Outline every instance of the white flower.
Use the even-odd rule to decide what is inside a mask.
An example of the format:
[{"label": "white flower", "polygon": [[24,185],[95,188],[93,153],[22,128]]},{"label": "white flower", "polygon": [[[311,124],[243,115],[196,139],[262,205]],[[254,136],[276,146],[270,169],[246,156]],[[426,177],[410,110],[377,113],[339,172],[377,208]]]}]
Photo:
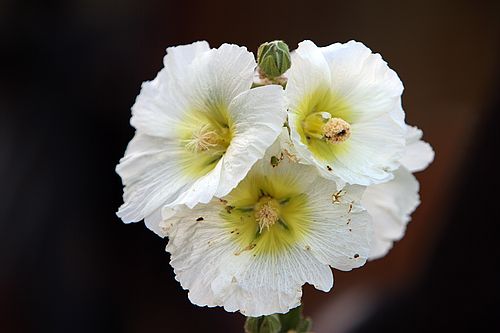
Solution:
[{"label": "white flower", "polygon": [[396,73],[388,67],[379,54],[374,54],[361,43],[353,41],[344,44],[338,43],[326,47],[318,48],[312,41],[305,41],[300,43],[292,58],[292,66],[287,73],[288,79],[286,94],[289,100],[289,123],[291,130],[291,136],[299,156],[306,163],[315,165],[324,177],[335,180],[341,187],[344,183],[368,185],[386,182],[394,177],[392,172],[398,168],[405,144],[404,112],[401,107],[401,97],[403,86]]},{"label": "white flower", "polygon": [[429,144],[421,140],[422,135],[422,131],[415,127],[407,126],[406,143],[406,151],[404,156],[401,160],[402,166],[394,172],[394,179],[386,183],[369,186],[364,193],[362,199],[363,206],[367,209],[373,220],[374,238],[372,242],[372,249],[370,255],[371,260],[383,257],[392,248],[393,242],[402,238],[406,230],[406,226],[411,219],[411,214],[420,203],[418,192],[419,192],[419,183],[411,172],[416,172],[425,169],[434,158],[434,152]]},{"label": "white flower", "polygon": [[202,306],[222,306],[228,311],[239,311],[244,315],[253,317],[275,313],[284,313],[300,304],[303,283],[308,283],[323,291],[329,291],[333,285],[333,276],[329,266],[346,271],[364,264],[369,253],[372,232],[368,214],[359,204],[364,186],[348,186],[338,191],[335,183],[319,176],[315,168],[290,161],[286,155],[275,148],[257,163],[243,181],[227,197],[212,200],[209,204],[199,204],[191,210],[184,206],[169,209],[173,216],[161,224],[169,238],[167,249],[171,254],[171,264],[182,287],[189,290],[189,298],[195,304]]},{"label": "white flower", "polygon": [[286,108],[282,88],[278,86],[267,86],[250,90],[256,65],[253,55],[242,47],[225,44],[217,49],[210,49],[206,42],[198,42],[190,45],[168,48],[164,61],[165,66],[153,81],[145,82],[133,108],[131,123],[137,130],[116,170],[122,178],[124,186],[124,202],[117,214],[127,223],[145,219],[146,225],[157,232],[161,218],[160,207],[184,204],[191,208],[199,202],[207,203],[215,196],[223,196],[230,192],[245,176],[255,162],[260,159],[279,134],[286,116]]}]

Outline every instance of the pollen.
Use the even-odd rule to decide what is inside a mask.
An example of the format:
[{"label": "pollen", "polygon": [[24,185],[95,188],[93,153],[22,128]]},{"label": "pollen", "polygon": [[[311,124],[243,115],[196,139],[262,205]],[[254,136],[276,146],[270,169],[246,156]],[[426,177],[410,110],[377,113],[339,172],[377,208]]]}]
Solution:
[{"label": "pollen", "polygon": [[259,226],[259,231],[261,234],[264,229],[270,230],[268,229],[275,224],[279,219],[279,214],[280,210],[279,203],[274,199],[268,196],[262,196],[257,203],[254,210],[255,214],[255,219]]},{"label": "pollen", "polygon": [[341,143],[345,141],[350,137],[351,133],[351,128],[349,123],[344,120],[340,118],[331,118],[323,125],[322,129],[323,135],[325,140],[333,144],[337,144]]},{"label": "pollen", "polygon": [[203,152],[215,147],[221,144],[222,139],[216,131],[211,129],[209,125],[205,125],[200,128],[192,133],[192,137],[186,144],[186,148],[191,151],[198,152]]}]

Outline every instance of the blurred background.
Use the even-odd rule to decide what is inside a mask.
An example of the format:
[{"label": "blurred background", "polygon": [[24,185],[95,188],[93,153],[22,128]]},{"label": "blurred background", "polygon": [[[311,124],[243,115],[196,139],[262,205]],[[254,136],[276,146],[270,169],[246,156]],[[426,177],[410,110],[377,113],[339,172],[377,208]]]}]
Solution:
[{"label": "blurred background", "polygon": [[122,184],[114,169],[134,131],[129,124],[130,109],[143,81],[153,79],[161,67],[166,47],[206,39],[214,48],[225,42],[237,43],[255,51],[261,42],[283,38],[293,50],[301,40],[312,39],[321,47],[337,41],[360,40],[384,58],[406,84],[403,101],[408,123],[419,126],[436,151],[436,160],[427,170],[416,175],[421,183],[421,204],[413,216],[406,235],[384,259],[371,262],[364,267],[348,273],[335,271],[335,287],[329,294],[305,287],[305,313],[314,318],[314,332],[387,332],[500,331],[500,267],[498,202],[500,137],[500,2],[455,0],[433,1],[244,1],[92,0],[40,1],[0,0],[0,177],[0,332],[242,332],[244,316],[192,305],[174,277],[165,248],[166,241],[155,236],[140,223],[126,226],[114,215],[122,200]]}]

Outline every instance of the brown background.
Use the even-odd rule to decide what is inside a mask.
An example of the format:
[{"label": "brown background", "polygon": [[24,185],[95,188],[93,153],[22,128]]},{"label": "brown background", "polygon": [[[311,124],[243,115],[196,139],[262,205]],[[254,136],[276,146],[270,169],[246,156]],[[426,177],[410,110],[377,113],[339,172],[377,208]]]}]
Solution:
[{"label": "brown background", "polygon": [[140,225],[124,225],[113,215],[121,200],[121,184],[113,169],[134,131],[128,124],[132,105],[142,81],[152,79],[161,67],[165,47],[206,39],[215,47],[226,41],[247,46],[252,52],[264,41],[283,38],[293,49],[302,39],[311,39],[322,46],[338,41],[359,40],[384,57],[405,83],[403,101],[408,123],[420,126],[436,152],[436,160],[427,171],[420,173],[422,204],[415,213],[404,240],[397,243],[388,256],[349,273],[335,271],[335,288],[327,294],[305,287],[306,313],[314,317],[316,332],[435,331],[498,328],[499,275],[495,266],[498,262],[496,205],[498,180],[496,160],[499,150],[499,101],[500,9],[499,1],[269,1],[259,2],[213,1],[130,1],[78,0],[72,1],[0,1],[1,78],[0,83],[0,170],[3,177],[0,195],[0,332],[239,332],[244,317],[219,310],[192,306],[173,276],[163,242]]}]

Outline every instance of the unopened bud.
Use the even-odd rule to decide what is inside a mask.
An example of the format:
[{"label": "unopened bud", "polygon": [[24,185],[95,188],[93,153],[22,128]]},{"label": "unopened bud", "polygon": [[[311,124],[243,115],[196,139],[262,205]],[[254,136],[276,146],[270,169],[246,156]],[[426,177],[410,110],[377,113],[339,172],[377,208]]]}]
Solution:
[{"label": "unopened bud", "polygon": [[258,50],[257,57],[258,63],[260,70],[267,78],[272,79],[280,76],[286,72],[290,68],[291,64],[290,54],[288,45],[285,42],[276,40],[278,41],[274,41],[261,44]]}]

